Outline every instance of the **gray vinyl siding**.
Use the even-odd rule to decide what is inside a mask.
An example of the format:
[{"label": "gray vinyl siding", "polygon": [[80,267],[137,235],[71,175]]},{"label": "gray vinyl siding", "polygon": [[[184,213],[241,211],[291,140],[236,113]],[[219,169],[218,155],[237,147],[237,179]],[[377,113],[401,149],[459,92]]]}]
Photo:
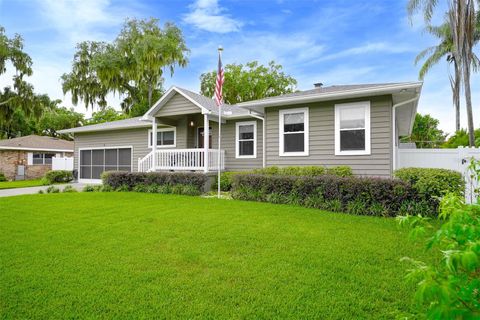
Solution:
[{"label": "gray vinyl siding", "polygon": [[[377,97],[313,103],[308,104],[270,108],[266,108],[266,166],[305,166],[309,165],[324,166],[330,166],[345,165],[350,166],[356,175],[377,176],[390,176],[392,163],[392,132],[391,128],[392,106],[391,96]],[[338,103],[371,100],[371,155],[335,156],[334,117],[334,105]],[[309,156],[279,156],[279,109],[301,108],[309,107]]]},{"label": "gray vinyl siding", "polygon": [[[226,171],[236,171],[249,170],[262,167],[262,150],[263,146],[262,141],[262,121],[254,118],[245,118],[247,119],[235,120],[230,120],[222,125],[222,147],[225,151],[225,161]],[[236,159],[236,122],[256,121],[257,135],[256,133],[257,141],[256,158]],[[214,130],[215,136],[219,134]],[[214,127],[218,127],[217,122]]]},{"label": "gray vinyl siding", "polygon": [[98,132],[84,133],[79,133],[75,134],[74,168],[78,170],[79,149],[97,148],[106,147],[131,146],[133,149],[133,171],[137,171],[138,167],[138,158],[141,158],[148,154],[151,150],[148,146],[148,128],[140,128],[136,129],[129,129]]},{"label": "gray vinyl siding", "polygon": [[194,113],[200,113],[201,109],[190,101],[181,95],[177,93],[156,113],[156,117],[172,116],[189,114]]}]

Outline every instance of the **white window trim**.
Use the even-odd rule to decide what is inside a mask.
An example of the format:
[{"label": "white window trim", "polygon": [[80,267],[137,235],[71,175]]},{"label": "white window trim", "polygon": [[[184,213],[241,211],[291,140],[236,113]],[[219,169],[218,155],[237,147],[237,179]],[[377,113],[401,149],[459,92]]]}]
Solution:
[{"label": "white window trim", "polygon": [[[236,122],[236,133],[235,138],[236,158],[239,159],[246,159],[251,158],[249,159],[256,158],[257,156],[257,122],[255,121],[247,121],[245,122]],[[253,125],[253,129],[254,133],[253,140],[254,144],[253,151],[253,155],[241,155],[239,154],[240,150],[239,145],[239,130],[240,126],[246,126],[249,125]]]},{"label": "white window trim", "polygon": [[[371,155],[371,129],[370,106],[370,101],[363,101],[361,102],[347,103],[335,105],[335,155]],[[340,111],[345,108],[351,108],[353,107],[361,107],[365,108],[365,150],[358,150],[340,151]]]},{"label": "white window trim", "polygon": [[97,150],[118,149],[131,149],[131,171],[129,172],[134,172],[134,162],[133,164],[134,156],[134,150],[133,146],[113,146],[109,147],[93,147],[89,148],[87,147],[78,149],[78,164],[77,162],[78,170],[78,182],[81,183],[90,183],[95,184],[102,183],[102,179],[81,179],[81,167],[80,163],[81,159],[80,155],[81,151],[88,150]]},{"label": "white window trim", "polygon": [[[58,157],[58,154],[50,152],[39,151],[37,152],[28,153],[27,158],[27,165],[38,166],[51,166],[52,164],[53,163],[48,164],[49,163],[45,163],[45,154],[51,154],[55,156],[53,157]],[[42,154],[42,163],[33,163],[33,154]],[[30,155],[31,153],[31,157]],[[51,161],[53,162],[53,160]]]},{"label": "white window trim", "polygon": [[[176,148],[176,140],[177,136],[176,131],[176,127],[170,127],[168,128],[158,128],[157,131],[157,135],[158,133],[158,132],[162,132],[173,131],[174,133],[174,144],[172,145],[157,145],[157,149],[160,148]],[[151,139],[152,133],[152,129],[149,129],[148,132],[148,148],[153,148]]]},{"label": "white window trim", "polygon": [[[308,107],[304,108],[284,109],[279,111],[279,156],[309,156],[309,108]],[[304,112],[304,152],[284,152],[284,115],[294,113]]]}]

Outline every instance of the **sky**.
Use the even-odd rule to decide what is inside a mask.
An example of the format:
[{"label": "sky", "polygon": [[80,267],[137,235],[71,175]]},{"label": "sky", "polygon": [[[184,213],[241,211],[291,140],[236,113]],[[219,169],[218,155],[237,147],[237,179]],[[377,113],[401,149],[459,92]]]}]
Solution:
[{"label": "sky", "polygon": [[[298,79],[298,90],[312,89],[314,83],[321,82],[325,85],[417,81],[419,68],[413,61],[420,50],[435,44],[435,40],[423,31],[423,21],[419,15],[409,19],[406,10],[406,1],[394,0],[370,0],[366,1],[350,0],[187,0],[140,1],[86,0],[0,0],[0,25],[4,27],[8,35],[20,34],[24,39],[26,52],[32,57],[34,74],[28,80],[34,85],[36,93],[47,93],[51,98],[62,99],[65,106],[73,106],[69,95],[64,96],[61,87],[60,76],[70,71],[76,44],[82,41],[113,41],[127,18],[157,18],[162,25],[166,22],[173,22],[182,29],[187,45],[191,51],[187,67],[176,69],[174,75],[165,74],[165,87],[176,85],[198,92],[200,85],[199,78],[201,74],[215,69],[217,62],[217,46],[223,45],[223,63],[244,63],[254,60],[266,65],[271,59],[283,66],[285,72]],[[447,62],[442,62],[431,70],[425,79],[418,111],[423,114],[427,113],[440,120],[440,128],[447,132],[454,132],[454,110],[452,105]],[[479,127],[480,95],[476,89],[480,80],[480,76],[474,75],[472,81],[474,123]],[[0,76],[0,86],[11,84],[11,72]],[[119,97],[111,97],[109,101],[113,107],[119,109]],[[86,110],[82,103],[74,108],[90,116],[92,109]],[[465,109],[462,109],[462,126],[466,127]]]}]

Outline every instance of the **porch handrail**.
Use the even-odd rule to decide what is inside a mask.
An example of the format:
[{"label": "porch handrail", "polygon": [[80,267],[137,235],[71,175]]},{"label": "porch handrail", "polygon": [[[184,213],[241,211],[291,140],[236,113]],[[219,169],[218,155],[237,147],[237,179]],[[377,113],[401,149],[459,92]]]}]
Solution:
[{"label": "porch handrail", "polygon": [[[200,148],[198,149],[156,149],[155,166],[153,163],[153,151],[143,158],[139,159],[138,164],[138,172],[147,172],[157,170],[172,170],[205,171],[205,150]],[[218,149],[208,149],[208,163],[207,170],[210,171],[218,170]],[[225,151],[221,149],[220,169],[224,171],[225,165]]]}]

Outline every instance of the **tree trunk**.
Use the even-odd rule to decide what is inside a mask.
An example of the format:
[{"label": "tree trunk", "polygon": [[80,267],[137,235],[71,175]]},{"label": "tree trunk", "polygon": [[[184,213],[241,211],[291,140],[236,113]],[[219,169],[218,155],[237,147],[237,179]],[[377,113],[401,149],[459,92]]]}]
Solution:
[{"label": "tree trunk", "polygon": [[460,100],[461,80],[461,72],[458,67],[458,63],[455,63],[455,73],[454,77],[455,77],[454,89],[455,91],[453,95],[453,100],[455,111],[455,128],[456,132],[460,130]]},{"label": "tree trunk", "polygon": [[464,85],[465,95],[467,114],[468,125],[469,145],[471,147],[475,146],[474,125],[473,120],[472,103],[471,99],[470,76],[470,68],[469,66],[465,66],[464,71]]}]

